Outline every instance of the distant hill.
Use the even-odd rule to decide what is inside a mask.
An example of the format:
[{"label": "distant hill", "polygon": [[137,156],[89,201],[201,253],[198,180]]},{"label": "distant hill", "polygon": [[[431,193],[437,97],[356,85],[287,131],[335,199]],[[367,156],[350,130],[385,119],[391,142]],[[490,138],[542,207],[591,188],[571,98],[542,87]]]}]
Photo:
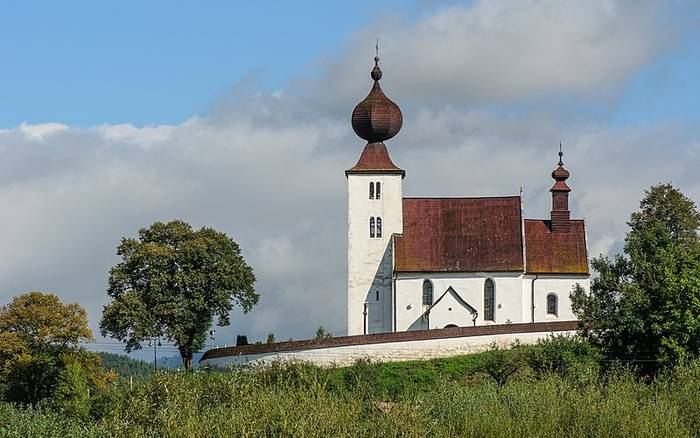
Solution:
[{"label": "distant hill", "polygon": [[142,360],[134,359],[124,355],[104,352],[98,352],[98,353],[102,360],[102,367],[106,370],[113,370],[121,376],[143,377],[152,374],[154,370],[152,363],[149,363]]}]

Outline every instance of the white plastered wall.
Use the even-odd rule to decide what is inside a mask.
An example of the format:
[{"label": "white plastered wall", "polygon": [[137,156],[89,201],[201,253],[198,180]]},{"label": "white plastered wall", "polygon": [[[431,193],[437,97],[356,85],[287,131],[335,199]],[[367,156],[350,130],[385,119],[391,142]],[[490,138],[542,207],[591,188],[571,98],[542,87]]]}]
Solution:
[{"label": "white plastered wall", "polygon": [[[523,282],[521,273],[500,272],[499,273],[404,273],[398,274],[396,282],[396,330],[400,331],[424,329],[428,328],[427,323],[421,316],[425,310],[422,304],[422,293],[423,281],[427,278],[433,282],[433,297],[436,301],[450,286],[459,294],[461,298],[478,311],[476,325],[529,322],[528,318],[523,321]],[[495,321],[485,321],[483,309],[484,303],[484,285],[487,278],[491,278],[494,282],[495,290],[495,307],[494,315]],[[450,316],[431,312],[430,318],[437,323],[430,322],[431,328],[439,328],[435,324],[448,321]],[[449,312],[449,306],[439,306],[435,312]],[[468,325],[472,325],[470,316]],[[459,326],[464,326],[455,322]]]},{"label": "white plastered wall", "polygon": [[[402,214],[402,176],[395,174],[349,174],[348,179],[348,253],[347,330],[349,335],[364,334],[365,328],[364,307],[367,302],[367,333],[387,332],[392,330],[393,307],[392,300],[392,274],[393,262],[391,241],[393,233],[403,233]],[[369,232],[369,217],[380,217],[382,221],[382,238],[371,238]],[[369,199],[369,182],[381,182],[381,199]]]},{"label": "white plastered wall", "polygon": [[[549,275],[538,275],[536,281],[533,276],[529,276],[525,282],[529,293],[532,294],[531,286],[534,279],[534,314],[535,322],[560,321],[568,321],[577,319],[571,308],[570,294],[577,283],[580,284],[587,292],[590,287],[590,278],[585,276],[563,275]],[[557,295],[557,315],[548,315],[546,307],[546,296],[551,293]],[[531,316],[527,321],[531,321]]]}]

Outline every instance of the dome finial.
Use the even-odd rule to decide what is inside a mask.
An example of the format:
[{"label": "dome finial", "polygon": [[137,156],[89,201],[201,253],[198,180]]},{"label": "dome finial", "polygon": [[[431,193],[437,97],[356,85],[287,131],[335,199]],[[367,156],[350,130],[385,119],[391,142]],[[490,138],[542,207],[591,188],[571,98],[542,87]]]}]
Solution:
[{"label": "dome finial", "polygon": [[558,166],[552,173],[552,178],[559,182],[566,181],[570,175],[568,171],[563,167],[563,159],[562,144],[560,141],[558,157],[559,156]]},{"label": "dome finial", "polygon": [[382,76],[382,72],[379,66],[378,67],[378,63],[380,59],[378,55],[379,46],[378,45],[379,38],[377,36],[375,48],[375,58],[374,56],[375,65],[371,73],[371,77],[375,82],[380,80]]},{"label": "dome finial", "polygon": [[563,163],[562,159],[563,155],[562,148],[562,143],[560,140],[559,150],[559,154],[558,152],[559,158],[558,166],[563,166]]}]

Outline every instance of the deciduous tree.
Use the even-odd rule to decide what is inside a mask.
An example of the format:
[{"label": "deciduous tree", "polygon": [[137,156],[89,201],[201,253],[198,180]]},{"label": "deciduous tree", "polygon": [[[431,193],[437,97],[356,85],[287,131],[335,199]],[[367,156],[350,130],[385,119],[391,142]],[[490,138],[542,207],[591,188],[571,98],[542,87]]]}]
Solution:
[{"label": "deciduous tree", "polygon": [[246,314],[258,301],[259,297],[254,288],[255,277],[252,268],[246,264],[236,243],[225,234],[210,228],[195,230],[187,223],[177,220],[166,223],[158,222],[139,231],[138,239],[123,238],[117,250],[123,260],[111,269],[107,294],[113,299],[104,308],[100,329],[102,333],[125,342],[127,351],[141,348],[142,343],[156,337],[163,337],[176,345],[186,368],[191,370],[193,353],[203,347],[206,336],[215,318],[221,327],[230,324],[230,312],[237,304]]},{"label": "deciduous tree", "polygon": [[578,286],[572,294],[572,306],[582,323],[582,334],[611,357],[634,361],[651,372],[666,364],[673,364],[700,353],[700,243],[698,237],[700,215],[693,201],[669,184],[660,184],[649,189],[640,204],[640,210],[632,214],[623,254],[611,260],[602,256],[592,260],[592,266],[598,275],[592,281],[590,294]]},{"label": "deciduous tree", "polygon": [[[35,404],[42,399],[51,396],[60,382],[60,377],[67,367],[83,370],[87,380],[92,386],[100,386],[105,377],[99,369],[99,357],[80,348],[79,343],[92,340],[92,333],[88,326],[87,315],[84,309],[77,304],[63,304],[56,295],[37,292],[31,292],[15,297],[10,304],[0,307],[0,382],[3,388],[3,396],[8,400],[21,403]],[[65,391],[64,398],[69,399],[72,395]]]}]

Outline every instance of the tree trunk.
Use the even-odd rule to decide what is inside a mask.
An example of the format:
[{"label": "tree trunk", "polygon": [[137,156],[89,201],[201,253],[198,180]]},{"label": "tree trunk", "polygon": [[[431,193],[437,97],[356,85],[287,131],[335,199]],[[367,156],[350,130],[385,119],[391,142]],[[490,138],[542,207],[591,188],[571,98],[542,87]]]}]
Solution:
[{"label": "tree trunk", "polygon": [[193,362],[193,354],[191,350],[187,349],[180,349],[181,358],[186,371],[190,371],[192,370]]}]

